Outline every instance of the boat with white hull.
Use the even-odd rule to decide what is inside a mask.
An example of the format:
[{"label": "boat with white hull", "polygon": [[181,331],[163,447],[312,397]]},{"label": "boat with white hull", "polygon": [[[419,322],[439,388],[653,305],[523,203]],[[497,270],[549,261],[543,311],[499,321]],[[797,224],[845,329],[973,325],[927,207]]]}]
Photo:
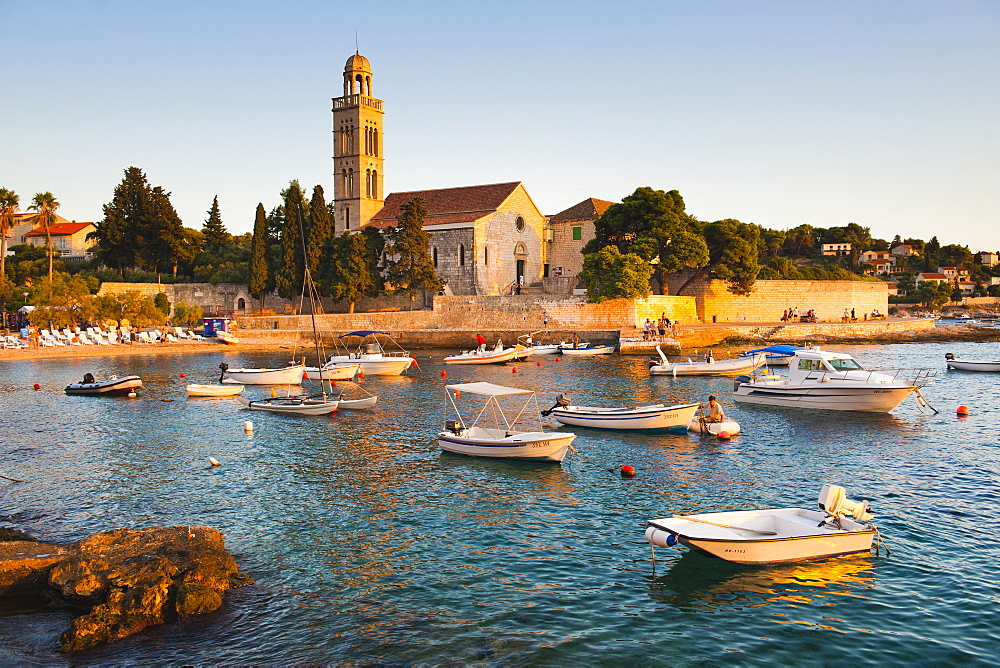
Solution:
[{"label": "boat with white hull", "polygon": [[[737,563],[758,565],[787,563],[869,553],[878,534],[877,528],[863,523],[874,518],[866,501],[856,502],[847,500],[843,487],[824,485],[820,494],[818,511],[796,507],[708,513],[648,520],[645,536],[651,546],[674,547],[679,544],[698,552]],[[846,518],[850,514],[857,519]]]},{"label": "boat with white hull", "polygon": [[951,353],[946,353],[946,364],[949,369],[963,370],[968,371],[995,372],[1000,372],[1000,360],[988,361],[961,359],[957,358]]},{"label": "boat with white hull", "polygon": [[740,357],[730,360],[717,360],[709,353],[703,361],[695,361],[689,358],[685,361],[677,362],[670,362],[658,344],[656,350],[660,359],[659,363],[650,360],[649,375],[662,375],[679,376],[702,375],[714,376],[723,375],[736,375],[748,373],[764,365],[766,361],[766,353],[759,353],[745,357]]},{"label": "boat with white hull", "polygon": [[301,384],[305,368],[304,364],[296,364],[281,368],[241,368],[235,369],[229,368],[227,364],[223,363],[219,365],[223,372],[224,382],[248,385],[263,385],[274,384],[297,385]]},{"label": "boat with white hull", "polygon": [[571,345],[568,347],[560,347],[559,352],[561,355],[576,356],[588,356],[610,354],[614,353],[618,347],[614,345],[588,345],[585,347],[581,346],[575,347]]},{"label": "boat with white hull", "polygon": [[506,348],[499,342],[494,348],[483,350],[471,350],[448,356],[443,359],[444,364],[458,364],[462,365],[475,364],[502,364],[514,360],[528,349],[520,344]]},{"label": "boat with white hull", "polygon": [[894,409],[912,393],[918,393],[933,372],[927,369],[899,370],[892,372],[867,371],[848,354],[824,351],[814,346],[810,349],[796,352],[787,380],[777,380],[772,376],[765,378],[742,376],[735,379],[734,398],[736,402],[786,407],[831,410],[874,412],[888,412]]},{"label": "boat with white hull", "polygon": [[232,396],[242,393],[244,389],[244,385],[232,384],[221,384],[217,385],[199,384],[188,384],[185,388],[189,397],[211,397]]},{"label": "boat with white hull", "polygon": [[251,410],[300,415],[322,415],[331,413],[337,410],[339,405],[339,401],[313,398],[307,396],[297,397],[275,397],[256,400],[250,400],[243,396],[238,396],[237,400],[246,407]]},{"label": "boat with white hull", "polygon": [[[386,331],[363,330],[342,335],[336,340],[340,352],[330,355],[324,367],[339,367],[360,364],[361,372],[366,375],[400,375],[416,363],[415,359],[392,339]],[[359,341],[356,351],[351,352],[344,340],[358,337]],[[396,349],[386,350],[389,344],[394,345]]]},{"label": "boat with white hull", "polygon": [[784,367],[788,366],[796,351],[804,348],[786,344],[779,344],[753,350],[746,351],[739,353],[738,357],[751,357],[756,354],[763,353],[766,355],[765,362],[765,366],[775,367],[779,366]]},{"label": "boat with white hull", "polygon": [[724,433],[730,436],[735,436],[741,433],[741,427],[739,423],[730,419],[726,419],[719,422],[711,422],[698,418],[694,418],[689,424],[687,429],[692,432],[702,434],[710,434],[715,436],[719,436]]},{"label": "boat with white hull", "polygon": [[[502,386],[486,382],[454,384],[446,386],[446,403],[444,429],[437,434],[439,447],[445,452],[480,457],[535,461],[562,462],[576,434],[544,431],[534,391]],[[465,420],[455,401],[463,393],[484,399],[483,404],[471,423]],[[523,429],[519,423],[533,418],[537,423],[537,430]],[[447,415],[453,415],[456,419],[448,419]]]},{"label": "boat with white hull", "polygon": [[555,406],[551,409],[542,412],[542,415],[551,415],[561,424],[599,429],[632,430],[669,430],[686,431],[700,405],[699,403],[667,406],[660,404],[631,408],[614,408],[579,406],[569,405],[569,399],[564,395],[560,395]]},{"label": "boat with white hull", "polygon": [[330,381],[351,380],[358,374],[361,368],[361,364],[357,362],[353,364],[336,365],[327,363],[322,367],[306,367],[305,371],[309,380],[319,380]]}]

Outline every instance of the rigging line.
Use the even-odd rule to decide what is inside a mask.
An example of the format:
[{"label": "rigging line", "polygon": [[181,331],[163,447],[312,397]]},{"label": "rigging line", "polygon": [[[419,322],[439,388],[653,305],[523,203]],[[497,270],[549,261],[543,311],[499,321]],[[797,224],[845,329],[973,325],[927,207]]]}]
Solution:
[{"label": "rigging line", "polygon": [[315,318],[315,301],[314,296],[315,290],[308,264],[308,256],[306,246],[302,213],[301,207],[297,207],[298,223],[300,234],[300,238],[303,254],[304,276],[304,290],[307,284],[309,288],[310,308],[310,314],[319,371],[321,392],[324,403],[328,400],[325,386],[323,382],[323,360],[320,356],[320,349]]}]

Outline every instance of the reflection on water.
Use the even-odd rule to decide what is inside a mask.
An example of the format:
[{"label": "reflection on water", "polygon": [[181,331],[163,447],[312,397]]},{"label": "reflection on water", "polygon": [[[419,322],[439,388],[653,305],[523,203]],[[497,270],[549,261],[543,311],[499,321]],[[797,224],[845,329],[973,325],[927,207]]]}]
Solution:
[{"label": "reflection on water", "polygon": [[747,607],[763,607],[773,604],[826,604],[831,596],[851,596],[867,598],[869,589],[875,587],[874,558],[867,556],[846,557],[815,562],[754,566],[736,564],[686,551],[682,557],[674,559],[666,574],[650,577],[650,597],[657,602],[678,608]]},{"label": "reflection on water", "polygon": [[[981,510],[996,505],[1000,466],[996,437],[1000,415],[992,385],[980,376],[949,374],[924,392],[943,413],[935,417],[907,401],[892,414],[836,414],[734,405],[731,378],[649,378],[645,357],[543,359],[541,365],[446,368],[437,353],[419,353],[422,377],[367,377],[364,387],[380,397],[375,409],[315,418],[249,413],[230,399],[185,400],[181,371],[193,382],[215,382],[220,360],[235,366],[275,366],[289,357],[227,350],[201,355],[4,362],[1,375],[0,472],[27,482],[0,486],[0,514],[46,540],[71,540],[115,526],[207,524],[221,529],[238,562],[258,583],[231,593],[219,613],[160,627],[80,658],[85,663],[334,663],[542,665],[590,665],[598,656],[638,665],[732,663],[797,663],[851,630],[869,629],[836,646],[838,662],[957,663],[992,660],[1000,634],[991,537],[1000,532],[1000,519]],[[544,408],[562,391],[581,404],[613,406],[702,401],[714,393],[744,431],[731,441],[685,434],[635,434],[576,429],[575,451],[560,465],[494,461],[443,454],[436,444],[446,383],[486,381],[536,390]],[[643,533],[645,519],[678,513],[789,505],[814,507],[820,486],[826,482],[845,485],[853,498],[870,499],[893,555],[757,568],[660,549],[655,574]],[[16,616],[0,617],[0,663],[52,663],[61,623]],[[975,358],[977,351],[963,344],[852,349],[866,366],[915,367],[942,364],[944,351]],[[138,373],[145,383],[138,399],[66,397],[61,388],[89,371],[99,375]],[[976,407],[965,421],[953,419],[959,403]],[[636,467],[635,479],[620,479],[622,463]],[[247,418],[255,422],[252,436],[241,428]],[[207,456],[224,463],[210,471]]]}]

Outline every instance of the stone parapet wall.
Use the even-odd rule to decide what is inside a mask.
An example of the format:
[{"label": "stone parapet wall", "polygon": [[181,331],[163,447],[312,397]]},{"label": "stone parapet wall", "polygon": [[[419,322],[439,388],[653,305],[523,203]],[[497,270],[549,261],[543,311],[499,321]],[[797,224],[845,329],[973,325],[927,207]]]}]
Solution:
[{"label": "stone parapet wall", "polygon": [[[798,308],[801,316],[811,309],[815,310],[818,320],[840,322],[845,309],[854,309],[858,319],[876,310],[883,314],[888,314],[888,289],[886,283],[869,281],[801,281],[767,280],[756,281],[756,290],[748,296],[735,295],[727,290],[725,282],[718,280],[696,282],[684,291],[697,299],[697,315],[704,322],[779,322],[783,311],[788,308]],[[674,293],[683,282],[680,277],[670,276],[670,289]]]}]

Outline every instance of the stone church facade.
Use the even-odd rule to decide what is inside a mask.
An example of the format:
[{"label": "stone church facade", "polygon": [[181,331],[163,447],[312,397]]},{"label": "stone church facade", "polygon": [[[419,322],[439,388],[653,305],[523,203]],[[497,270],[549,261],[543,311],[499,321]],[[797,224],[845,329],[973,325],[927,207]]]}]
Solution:
[{"label": "stone church facade", "polygon": [[[445,284],[445,295],[484,295],[511,294],[519,283],[525,288],[536,285],[549,275],[549,254],[558,254],[562,272],[568,277],[575,276],[583,262],[578,250],[593,234],[594,213],[606,203],[590,199],[555,216],[556,224],[550,231],[547,222],[521,182],[516,182],[384,194],[383,101],[372,96],[372,70],[368,59],[355,52],[344,65],[343,95],[332,100],[334,142],[334,204],[336,232],[340,234],[370,225],[383,229],[394,225],[402,205],[418,196],[424,199],[427,210],[424,227],[431,235],[431,252],[437,273]],[[588,230],[579,238],[577,226]]]}]

